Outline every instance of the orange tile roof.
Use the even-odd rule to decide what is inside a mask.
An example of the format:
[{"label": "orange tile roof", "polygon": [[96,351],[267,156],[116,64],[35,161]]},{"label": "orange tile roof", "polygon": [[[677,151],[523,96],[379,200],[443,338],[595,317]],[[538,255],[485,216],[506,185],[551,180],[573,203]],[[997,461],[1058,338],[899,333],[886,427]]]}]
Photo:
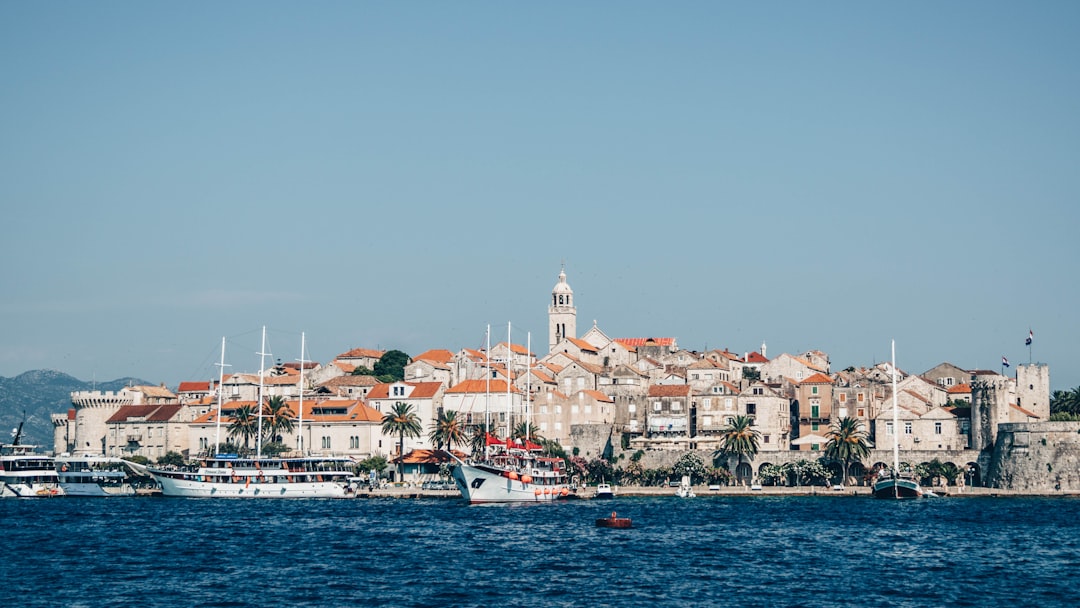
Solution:
[{"label": "orange tile roof", "polygon": [[106,421],[108,423],[118,423],[127,422],[132,418],[144,418],[146,422],[166,422],[172,419],[183,407],[181,404],[153,404],[149,405],[137,405],[123,406]]},{"label": "orange tile roof", "polygon": [[801,381],[799,384],[831,384],[834,382],[832,378],[824,374],[820,373],[816,373]]},{"label": "orange tile roof", "polygon": [[210,381],[181,381],[176,392],[206,392],[210,390]]},{"label": "orange tile roof", "polygon": [[[403,399],[412,399],[433,398],[442,387],[442,382],[420,382],[418,383],[406,382],[401,383],[407,385],[413,388],[409,396]],[[394,383],[382,383],[375,385],[367,395],[367,400],[380,399],[390,399],[389,388],[392,384],[400,384],[396,382]]]},{"label": "orange tile roof", "polygon": [[339,359],[344,358],[380,358],[386,353],[383,351],[361,348],[355,348],[345,353],[340,354],[336,357]]},{"label": "orange tile roof", "polygon": [[680,385],[650,385],[648,395],[650,397],[689,397],[691,390],[691,385],[682,384]]},{"label": "orange tile roof", "polygon": [[611,397],[601,392],[595,390],[587,389],[580,392],[590,397],[596,401],[600,402],[609,403],[613,403],[614,401]]},{"label": "orange tile roof", "polygon": [[966,383],[962,383],[953,386],[948,389],[946,393],[971,393],[972,391],[970,385]]},{"label": "orange tile roof", "polygon": [[449,350],[441,349],[433,349],[412,357],[413,361],[422,360],[445,364],[453,360],[454,355]]},{"label": "orange tile roof", "polygon": [[332,363],[347,374],[351,374],[356,368],[356,366],[348,363],[337,361],[333,361]]},{"label": "orange tile roof", "polygon": [[746,355],[746,363],[767,363],[769,360],[758,352],[756,351],[752,351]]},{"label": "orange tile roof", "polygon": [[1022,407],[1015,404],[1010,404],[1010,407],[1020,412],[1029,417],[1034,418],[1038,418],[1038,415]]},{"label": "orange tile roof", "polygon": [[[474,379],[472,380],[465,380],[446,390],[446,394],[475,393],[484,393],[489,390],[489,381],[486,379]],[[505,380],[501,379],[490,379],[490,393],[503,393],[507,392],[507,384]],[[521,392],[511,384],[510,388],[513,393]]]},{"label": "orange tile roof", "polygon": [[567,340],[576,346],[580,349],[584,351],[594,352],[598,352],[598,349],[590,343],[585,341],[578,338],[567,338]]}]

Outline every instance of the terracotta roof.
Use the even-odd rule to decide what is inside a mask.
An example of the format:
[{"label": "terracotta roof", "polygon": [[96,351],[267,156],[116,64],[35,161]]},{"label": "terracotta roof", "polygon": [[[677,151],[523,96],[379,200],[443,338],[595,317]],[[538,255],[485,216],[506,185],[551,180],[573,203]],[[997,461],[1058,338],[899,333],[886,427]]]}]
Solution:
[{"label": "terracotta roof", "polygon": [[1010,407],[1020,412],[1029,417],[1034,418],[1038,418],[1038,415],[1022,407],[1015,404],[1010,404]]},{"label": "terracotta roof", "polygon": [[904,389],[903,392],[915,398],[920,401],[929,405],[931,403],[930,400],[925,397],[917,392],[909,389]]},{"label": "terracotta roof", "polygon": [[953,386],[948,389],[946,393],[971,393],[972,391],[970,385],[965,383],[961,383]]},{"label": "terracotta roof", "polygon": [[147,422],[165,422],[170,420],[184,407],[179,404],[152,404],[148,405],[139,405],[123,406],[106,421],[108,423],[118,423],[127,422],[133,418],[143,418]]},{"label": "terracotta roof", "polygon": [[299,376],[286,375],[282,376],[267,377],[263,379],[263,386],[294,386],[298,384]]},{"label": "terracotta roof", "polygon": [[175,394],[166,388],[157,386],[148,386],[145,385],[141,386],[135,386],[128,390],[141,392],[148,397],[163,398],[168,398],[170,399],[175,398]]},{"label": "terracotta roof", "polygon": [[651,346],[649,345],[662,346],[672,346],[675,342],[675,338],[616,338],[614,341],[630,347]]},{"label": "terracotta roof", "polygon": [[[319,364],[317,362],[307,361],[303,364],[304,370],[313,370],[317,368]],[[300,362],[289,362],[283,364],[283,367],[294,370],[299,370],[300,366]]]},{"label": "terracotta roof", "polygon": [[745,362],[748,363],[767,363],[769,360],[758,352],[757,351],[753,351],[747,354]]},{"label": "terracotta roof", "polygon": [[613,403],[614,401],[612,398],[605,394],[595,390],[582,390],[580,392],[599,402],[609,403]]},{"label": "terracotta roof", "polygon": [[422,382],[416,383],[408,382],[382,383],[375,385],[367,395],[367,400],[380,399],[390,399],[389,386],[396,384],[404,384],[413,388],[410,394],[403,399],[412,399],[433,398],[443,386],[441,382]]},{"label": "terracotta roof", "polygon": [[808,377],[800,382],[799,384],[831,384],[834,382],[833,379],[824,374],[818,373]]},{"label": "terracotta roof", "polygon": [[347,374],[352,374],[353,371],[355,371],[356,367],[355,365],[339,361],[333,361],[332,363]]},{"label": "terracotta roof", "polygon": [[210,389],[210,381],[182,381],[179,385],[177,392],[183,393],[184,392],[208,392]]},{"label": "terracotta roof", "polygon": [[590,343],[585,341],[578,338],[567,338],[567,340],[583,351],[598,352],[598,348]]},{"label": "terracotta roof", "polygon": [[338,359],[345,358],[380,358],[386,353],[383,351],[361,348],[355,348],[347,352],[337,356]]},{"label": "terracotta roof", "polygon": [[[466,380],[446,390],[446,394],[469,393],[485,393],[488,389],[488,379],[475,379],[473,380]],[[490,393],[507,393],[507,384],[505,380],[499,379],[490,379]],[[511,392],[521,392],[516,388],[511,385]]]},{"label": "terracotta roof", "polygon": [[650,385],[648,393],[648,397],[689,397],[691,388],[690,385],[682,384],[680,385]]},{"label": "terracotta roof", "polygon": [[453,360],[454,355],[449,350],[441,349],[433,349],[420,354],[412,358],[413,361],[422,360],[438,363],[445,364]]}]

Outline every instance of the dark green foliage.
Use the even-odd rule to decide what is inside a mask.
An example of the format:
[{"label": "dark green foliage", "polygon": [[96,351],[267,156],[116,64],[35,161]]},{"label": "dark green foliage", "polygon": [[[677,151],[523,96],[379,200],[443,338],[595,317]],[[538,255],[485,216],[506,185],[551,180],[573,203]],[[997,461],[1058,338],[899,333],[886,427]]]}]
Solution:
[{"label": "dark green foliage", "polygon": [[[380,381],[384,382],[401,381],[404,377],[404,369],[410,360],[409,356],[404,352],[397,350],[391,350],[384,353],[378,362],[374,364],[373,371],[376,376],[380,376]],[[383,380],[382,376],[388,377],[388,380]]]}]

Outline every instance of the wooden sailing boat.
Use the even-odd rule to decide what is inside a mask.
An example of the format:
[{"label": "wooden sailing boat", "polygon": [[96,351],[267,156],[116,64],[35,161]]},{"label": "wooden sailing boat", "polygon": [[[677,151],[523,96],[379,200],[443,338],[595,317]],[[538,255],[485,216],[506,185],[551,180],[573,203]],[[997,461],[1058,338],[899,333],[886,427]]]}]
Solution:
[{"label": "wooden sailing boat", "polygon": [[895,358],[895,341],[892,341],[892,384],[893,418],[893,465],[891,470],[881,471],[873,486],[873,494],[875,498],[901,499],[920,498],[924,495],[921,488],[913,473],[900,473],[899,454],[899,436],[897,390],[897,376]]}]

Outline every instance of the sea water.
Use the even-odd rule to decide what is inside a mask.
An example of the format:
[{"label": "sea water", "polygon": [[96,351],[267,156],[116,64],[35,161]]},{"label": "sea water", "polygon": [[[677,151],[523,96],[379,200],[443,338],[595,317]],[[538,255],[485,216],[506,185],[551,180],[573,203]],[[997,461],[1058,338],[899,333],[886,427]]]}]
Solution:
[{"label": "sea water", "polygon": [[[259,500],[137,498],[0,500],[3,523],[0,596],[10,606],[440,606],[621,606],[1080,606],[1080,499],[946,498],[899,502],[860,497],[700,497],[692,499],[669,497],[623,497],[610,501],[579,500],[548,504],[470,506],[456,499]],[[633,519],[632,529],[597,529],[594,520],[614,512]]]}]

